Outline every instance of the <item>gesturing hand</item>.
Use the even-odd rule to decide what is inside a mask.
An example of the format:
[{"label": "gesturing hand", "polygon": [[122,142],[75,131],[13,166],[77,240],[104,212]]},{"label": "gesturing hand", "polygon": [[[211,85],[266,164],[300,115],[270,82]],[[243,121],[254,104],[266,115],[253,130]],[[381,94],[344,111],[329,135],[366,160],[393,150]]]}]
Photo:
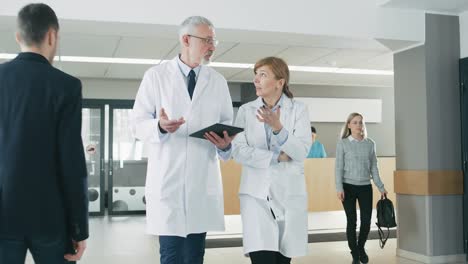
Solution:
[{"label": "gesturing hand", "polygon": [[279,156],[278,157],[278,161],[281,162],[287,162],[292,160],[285,152],[281,151]]},{"label": "gesturing hand", "polygon": [[267,107],[263,106],[257,110],[257,119],[261,122],[263,122],[269,125],[273,130],[274,131],[280,131],[283,127],[280,121],[280,107],[277,108],[276,112],[274,112],[270,109]]},{"label": "gesturing hand", "polygon": [[185,121],[183,117],[178,118],[180,119],[174,120],[170,120],[164,109],[165,108],[161,108],[159,115],[159,124],[160,128],[165,131],[161,131],[163,132],[167,132],[172,133],[176,131],[181,125],[185,123]]},{"label": "gesturing hand", "polygon": [[229,137],[228,133],[225,131],[223,131],[223,138],[222,138],[215,133],[211,131],[209,132],[204,134],[204,137],[216,146],[218,149],[223,150],[227,148],[230,144],[236,135],[234,135],[231,137]]}]

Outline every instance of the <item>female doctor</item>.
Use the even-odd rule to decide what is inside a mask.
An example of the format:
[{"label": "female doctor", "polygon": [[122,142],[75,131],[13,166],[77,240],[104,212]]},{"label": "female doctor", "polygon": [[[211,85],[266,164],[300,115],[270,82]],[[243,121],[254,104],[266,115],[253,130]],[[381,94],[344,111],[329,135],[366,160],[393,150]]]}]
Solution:
[{"label": "female doctor", "polygon": [[303,171],[303,162],[307,155],[311,144],[311,136],[310,125],[307,108],[304,104],[293,99],[293,95],[288,88],[289,72],[288,66],[282,59],[274,57],[268,57],[256,62],[254,69],[254,84],[256,89],[257,99],[241,106],[237,115],[236,126],[244,128],[244,132],[238,134],[234,140],[233,157],[238,163],[242,164],[242,173],[239,193],[243,231],[243,239],[244,253],[250,256],[252,264],[259,264],[263,263],[274,264],[290,263],[291,258],[306,255],[307,251],[307,225],[308,221],[307,204],[307,196]]}]

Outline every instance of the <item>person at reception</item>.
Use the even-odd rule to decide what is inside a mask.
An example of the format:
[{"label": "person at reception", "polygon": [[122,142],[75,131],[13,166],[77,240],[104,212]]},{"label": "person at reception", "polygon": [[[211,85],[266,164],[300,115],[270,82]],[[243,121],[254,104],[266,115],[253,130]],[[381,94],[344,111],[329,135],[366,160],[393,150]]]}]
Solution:
[{"label": "person at reception", "polygon": [[321,143],[317,140],[317,136],[316,129],[314,126],[311,126],[312,138],[312,142],[313,142],[308,154],[307,158],[326,158],[327,156],[325,149],[322,143]]},{"label": "person at reception", "polygon": [[232,125],[233,113],[232,103],[227,83],[223,76],[205,64],[209,62],[218,42],[215,38],[215,30],[213,25],[206,17],[194,16],[186,19],[179,28],[180,54],[169,61],[153,67],[146,71],[138,91],[133,109],[133,128],[136,137],[147,144],[149,155],[145,189],[147,222],[147,233],[159,236],[160,264],[202,264],[204,259],[206,231],[224,231],[224,207],[219,158],[229,159],[232,151],[231,144],[233,137],[229,137],[225,131],[222,138],[211,132],[204,135],[208,140],[189,137],[190,134],[216,123]]},{"label": "person at reception", "polygon": [[[369,259],[365,249],[365,244],[367,240],[371,225],[373,191],[371,184],[371,178],[383,197],[383,195],[387,193],[381,180],[378,167],[375,142],[371,139],[367,137],[367,133],[364,118],[360,113],[351,113],[348,117],[343,127],[341,134],[341,139],[337,142],[335,170],[336,188],[338,198],[342,203],[346,214],[347,222],[346,232],[348,244],[353,260],[353,264],[368,263]],[[359,204],[360,212],[360,223],[359,239],[356,235],[356,223],[357,219],[356,206],[356,200]]]},{"label": "person at reception", "polygon": [[28,249],[36,263],[56,264],[78,261],[85,251],[88,235],[88,221],[87,172],[81,135],[82,89],[80,80],[53,67],[52,63],[56,53],[59,37],[59,23],[55,12],[46,4],[30,4],[23,7],[18,13],[16,39],[22,51],[12,60],[0,65],[0,264],[24,264]]},{"label": "person at reception", "polygon": [[289,70],[287,64],[282,59],[274,57],[268,57],[258,61],[254,67],[254,84],[256,89],[257,99],[241,106],[238,112],[235,125],[246,129],[233,140],[233,159],[242,165],[241,183],[239,193],[243,231],[243,241],[244,253],[250,256],[252,264],[283,264],[290,263],[291,258],[307,255],[307,229],[308,220],[306,187],[303,171],[303,164],[311,144],[311,138],[310,125],[307,107],[302,103],[293,99],[293,95],[289,89]]}]

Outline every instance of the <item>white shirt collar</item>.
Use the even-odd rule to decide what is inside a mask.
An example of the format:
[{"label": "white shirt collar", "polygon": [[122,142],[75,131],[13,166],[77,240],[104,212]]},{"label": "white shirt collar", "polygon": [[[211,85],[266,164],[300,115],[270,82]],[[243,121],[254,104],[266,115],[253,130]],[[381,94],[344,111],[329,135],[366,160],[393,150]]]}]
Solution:
[{"label": "white shirt collar", "polygon": [[[180,53],[177,57],[177,59],[178,65],[181,71],[184,75],[186,77],[188,77],[189,74],[192,69],[182,61],[181,61],[180,57]],[[193,69],[195,73],[195,76],[198,77],[199,71],[200,73],[201,65],[200,65],[194,68]]]},{"label": "white shirt collar", "polygon": [[348,135],[348,140],[351,142],[355,141],[357,142],[361,142],[366,138],[364,138],[361,140],[355,139],[354,136],[353,138],[351,134],[349,137]]}]

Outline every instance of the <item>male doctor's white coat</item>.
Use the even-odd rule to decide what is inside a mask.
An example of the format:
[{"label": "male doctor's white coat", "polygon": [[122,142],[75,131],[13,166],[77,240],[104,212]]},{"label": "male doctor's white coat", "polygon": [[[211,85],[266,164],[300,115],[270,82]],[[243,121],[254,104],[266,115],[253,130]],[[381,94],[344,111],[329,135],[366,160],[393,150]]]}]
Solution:
[{"label": "male doctor's white coat", "polygon": [[[232,124],[233,114],[232,103],[227,83],[223,76],[207,66],[201,66],[192,100],[189,96],[186,82],[178,64],[177,57],[172,60],[149,69],[145,74],[138,92],[133,110],[133,121],[135,136],[149,146],[148,151],[148,162],[145,193],[146,197],[147,230],[148,234],[178,236],[185,237],[189,234],[224,230],[224,210],[222,184],[219,161],[216,147],[207,140],[189,137],[189,134],[216,123]],[[174,133],[161,134],[158,126],[160,108],[164,108],[170,120],[184,117],[186,122]]]},{"label": "male doctor's white coat", "polygon": [[[280,120],[283,126],[288,132],[288,137],[280,149],[288,155],[292,160],[287,162],[272,163],[273,152],[268,144],[264,123],[258,121],[256,115],[259,108],[264,105],[261,96],[256,100],[241,106],[237,114],[235,125],[244,128],[244,132],[238,134],[234,140],[233,158],[242,165],[242,171],[239,195],[241,203],[241,211],[243,227],[243,239],[244,253],[265,250],[279,252],[288,258],[307,255],[307,226],[308,222],[307,201],[307,195],[304,174],[304,161],[308,153],[311,143],[311,134],[309,118],[307,108],[304,104],[282,95],[280,113]],[[270,144],[274,146],[274,135]]]}]

